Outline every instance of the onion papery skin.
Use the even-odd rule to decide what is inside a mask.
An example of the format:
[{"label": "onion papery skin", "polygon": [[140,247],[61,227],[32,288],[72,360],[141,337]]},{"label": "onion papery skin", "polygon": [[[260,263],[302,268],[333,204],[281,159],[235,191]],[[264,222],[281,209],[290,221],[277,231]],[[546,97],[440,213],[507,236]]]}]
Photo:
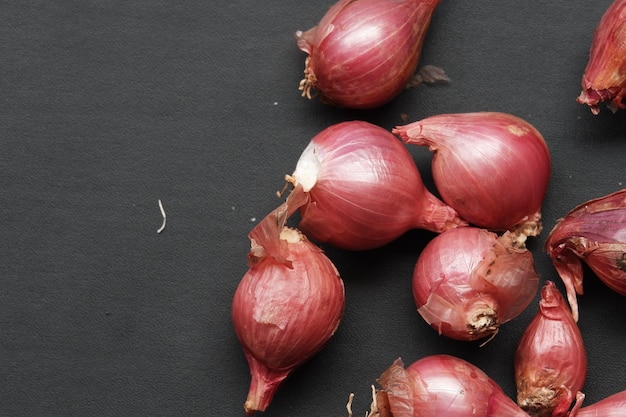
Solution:
[{"label": "onion papery skin", "polygon": [[583,387],[587,371],[587,357],[582,336],[566,302],[552,281],[546,281],[542,289],[539,310],[525,331],[516,350],[514,362],[518,405],[533,417],[557,417],[566,416],[578,393]]},{"label": "onion papery skin", "polygon": [[616,0],[608,7],[595,30],[593,34],[589,55],[589,59],[582,78],[582,90],[577,99],[579,103],[588,105],[594,115],[600,112],[600,104],[605,101],[608,108],[614,112],[618,109],[622,109],[626,107],[623,101],[626,89],[626,0]]},{"label": "onion papery skin", "polygon": [[576,411],[573,410],[569,417],[622,417],[626,416],[626,390],[614,394],[588,406],[583,407]]},{"label": "onion papery skin", "polygon": [[432,14],[440,0],[341,0],[332,6],[317,25],[306,32],[298,31],[296,35],[298,47],[308,54],[305,65],[305,79],[300,83],[305,96],[311,97],[310,90],[315,90],[323,101],[337,106],[358,109],[375,108],[387,103],[399,94],[406,86],[416,69]]},{"label": "onion papery skin", "polygon": [[583,294],[583,269],[582,262],[586,263],[599,279],[614,291],[626,297],[626,188],[608,195],[588,201],[578,206],[557,222],[545,241],[545,249],[551,258],[554,266],[565,285],[568,299],[574,318],[578,321],[578,311],[577,294]]},{"label": "onion papery skin", "polygon": [[344,286],[336,268],[321,250],[296,229],[284,227],[284,223],[291,214],[285,203],[255,227],[250,234],[251,246],[249,257],[250,268],[244,275],[235,292],[232,303],[232,322],[250,368],[251,382],[244,409],[249,416],[257,411],[265,411],[282,381],[298,367],[321,349],[337,330],[344,310],[345,301]]},{"label": "onion papery skin", "polygon": [[[371,417],[429,417],[433,416],[460,417],[528,417],[503,391],[498,384],[480,369],[467,361],[453,356],[437,354],[425,357],[415,362],[405,369],[401,360],[396,360],[393,365],[382,374],[378,381],[382,388],[377,394]],[[384,409],[377,404],[384,405]]]},{"label": "onion papery skin", "polygon": [[295,185],[301,185],[308,198],[300,210],[301,219],[298,227],[312,240],[346,250],[364,250],[378,248],[394,240],[411,229],[418,228],[438,232],[466,224],[453,209],[445,204],[426,189],[413,159],[405,145],[387,130],[367,122],[359,121],[349,121],[333,125],[323,130],[312,139],[301,155],[292,174],[286,178]]},{"label": "onion papery skin", "polygon": [[457,340],[472,341],[495,335],[501,325],[518,316],[531,302],[538,290],[539,278],[534,266],[533,254],[524,247],[517,247],[509,231],[501,236],[483,229],[472,227],[460,227],[438,234],[427,244],[419,256],[413,273],[413,294],[419,313],[427,323],[441,335]]},{"label": "onion papery skin", "polygon": [[549,150],[543,137],[537,129],[523,119],[506,113],[494,112],[474,112],[470,113],[444,114],[433,116],[394,129],[393,133],[398,135],[407,143],[428,147],[433,152],[432,171],[435,185],[442,199],[459,213],[461,217],[476,226],[498,231],[519,229],[523,234],[531,236],[541,232],[541,209],[550,178],[551,160]]}]

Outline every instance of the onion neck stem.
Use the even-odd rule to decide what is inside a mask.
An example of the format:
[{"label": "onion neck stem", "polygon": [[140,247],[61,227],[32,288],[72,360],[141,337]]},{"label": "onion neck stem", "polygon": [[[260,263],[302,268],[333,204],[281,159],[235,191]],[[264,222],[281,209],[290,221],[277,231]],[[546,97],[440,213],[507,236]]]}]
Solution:
[{"label": "onion neck stem", "polygon": [[272,400],[279,386],[292,370],[291,368],[284,370],[274,370],[269,368],[250,355],[246,355],[249,363],[251,376],[251,382],[247,398],[244,404],[244,409],[247,415],[251,415],[257,411],[265,411]]}]

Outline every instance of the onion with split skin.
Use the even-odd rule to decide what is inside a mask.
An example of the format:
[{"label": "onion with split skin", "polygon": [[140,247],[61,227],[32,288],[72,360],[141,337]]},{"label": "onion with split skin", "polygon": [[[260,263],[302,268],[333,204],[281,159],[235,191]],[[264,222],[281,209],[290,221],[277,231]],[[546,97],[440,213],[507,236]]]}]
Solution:
[{"label": "onion with split skin", "polygon": [[297,199],[304,195],[296,192],[292,197],[263,219],[250,233],[251,248],[248,256],[250,267],[238,285],[232,301],[232,321],[250,368],[251,380],[248,396],[244,405],[245,413],[250,415],[257,411],[265,411],[282,382],[299,366],[320,350],[337,330],[344,310],[345,299],[343,283],[336,268],[323,252],[296,229],[285,226],[285,222],[293,213],[298,204]]},{"label": "onion with split skin", "polygon": [[419,256],[413,273],[413,294],[419,313],[426,322],[440,334],[456,340],[471,341],[494,336],[501,325],[515,318],[530,304],[538,289],[539,279],[531,252],[519,245],[510,232],[500,236],[486,230],[473,227],[459,227],[439,234],[428,243]]},{"label": "onion with split skin", "polygon": [[448,229],[467,224],[457,213],[427,190],[423,183],[415,162],[403,143],[391,133],[383,128],[364,121],[349,121],[333,125],[323,130],[312,139],[301,155],[292,174],[285,179],[296,187],[300,185],[306,196],[300,208],[301,219],[298,227],[312,240],[348,250],[364,250],[378,248],[396,239],[409,230],[419,228],[439,233]]},{"label": "onion with split skin", "polygon": [[[323,101],[336,106],[359,109],[378,107],[390,101],[407,86],[416,69],[432,14],[440,0],[340,0],[332,6],[317,25],[307,31],[298,31],[296,35],[298,47],[308,54],[305,64],[305,76],[300,85],[304,96],[311,98],[313,90],[318,93]],[[425,67],[425,74],[421,78],[426,82],[444,81],[448,79],[439,68]]]}]

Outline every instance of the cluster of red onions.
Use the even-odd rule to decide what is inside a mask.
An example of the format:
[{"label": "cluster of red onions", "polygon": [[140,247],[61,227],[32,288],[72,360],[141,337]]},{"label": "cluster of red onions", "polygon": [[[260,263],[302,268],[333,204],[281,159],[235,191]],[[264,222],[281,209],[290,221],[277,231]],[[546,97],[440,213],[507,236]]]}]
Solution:
[{"label": "cluster of red onions", "polygon": [[[355,121],[332,126],[315,137],[304,151],[293,173],[286,180],[294,186],[286,201],[261,221],[250,233],[249,268],[236,290],[232,304],[232,318],[236,333],[249,364],[252,380],[244,408],[247,414],[265,410],[281,382],[296,368],[319,350],[337,330],[344,307],[344,287],[335,266],[307,237],[350,250],[372,249],[392,241],[410,229],[422,228],[438,232],[466,224],[455,212],[425,188],[412,158],[402,143],[388,131],[368,123]],[[431,66],[413,77],[432,14],[439,0],[339,0],[312,30],[297,33],[298,46],[309,54],[301,89],[309,98],[313,89],[327,102],[343,107],[362,108],[377,107],[389,101],[408,85],[447,79],[440,69]],[[286,222],[298,209],[302,218],[298,229],[286,227]]]},{"label": "cluster of red onions", "polygon": [[[337,106],[359,109],[378,107],[392,100],[409,84],[416,84],[415,79],[410,83],[416,69],[432,14],[440,0],[340,0],[330,8],[317,25],[308,31],[296,33],[297,43],[300,49],[308,54],[305,64],[304,78],[299,86],[305,96],[311,98],[313,90],[318,93],[323,101]],[[437,67],[425,67],[426,74],[419,79],[428,82],[448,80]]]},{"label": "cluster of red onions", "polygon": [[[388,131],[367,122],[351,121],[330,126],[314,137],[301,155],[292,174],[285,178],[294,186],[285,202],[261,221],[250,233],[251,249],[249,255],[250,268],[241,281],[234,296],[232,307],[232,319],[251,371],[252,381],[244,408],[248,414],[266,409],[280,383],[298,366],[319,350],[337,330],[344,305],[343,284],[333,264],[305,235],[341,248],[353,250],[370,249],[384,245],[412,228],[421,228],[439,232],[467,224],[454,211],[426,189],[415,164],[404,144]],[[298,210],[301,218],[298,229],[286,228],[286,222]]]},{"label": "cluster of red onions", "polygon": [[[524,332],[515,354],[514,365],[517,390],[517,404],[505,394],[495,381],[474,365],[458,357],[438,354],[421,358],[405,369],[401,359],[396,360],[377,380],[381,388],[373,390],[373,401],[366,417],[414,417],[442,415],[456,417],[508,417],[622,417],[626,409],[626,390],[612,395],[594,404],[582,407],[585,396],[580,390],[584,383],[587,370],[587,358],[582,336],[567,304],[553,282],[547,280],[542,289],[539,310]],[[348,403],[349,417],[353,416],[351,406],[353,394]]]},{"label": "cluster of red onions", "polygon": [[[266,410],[282,381],[326,344],[338,328],[345,307],[344,285],[335,266],[315,242],[350,251],[380,248],[416,227],[437,233],[418,256],[411,285],[420,316],[441,335],[461,341],[491,340],[501,326],[525,310],[537,293],[540,281],[525,240],[542,232],[541,211],[551,172],[550,154],[543,136],[528,121],[499,111],[434,115],[389,131],[365,121],[348,121],[327,127],[309,141],[286,182],[293,187],[285,200],[250,232],[249,266],[232,299],[232,321],[249,365],[252,379],[244,408],[247,414]],[[579,328],[576,295],[582,293],[582,260],[611,288],[626,296],[626,189],[578,206],[556,225],[544,245],[565,285],[570,309],[551,280],[542,287],[539,310],[519,341],[514,363],[517,392],[517,405],[487,374],[465,360],[447,355],[426,356],[405,369],[400,359],[381,375],[368,417],[410,417],[440,415],[455,417],[587,417],[624,415],[626,390],[583,408],[587,358]],[[339,0],[312,30],[296,32],[298,47],[308,55],[300,88],[309,99],[316,92],[323,101],[340,107],[373,108],[391,101],[405,86],[447,79],[442,70],[428,66],[415,75],[425,36],[438,0]],[[622,101],[626,79],[621,72],[626,0],[615,0],[596,31],[579,101],[598,113],[599,103],[606,100],[613,109],[626,107]],[[427,146],[433,153],[432,174],[440,199],[427,189],[405,144]],[[287,227],[287,222],[296,212],[301,217],[297,228]]]},{"label": "cluster of red onions", "polygon": [[550,153],[543,137],[531,124],[520,118],[509,114],[496,112],[476,112],[433,116],[393,129],[406,143],[429,147],[433,152],[432,171],[435,185],[444,202],[457,211],[472,227],[450,230],[435,237],[420,254],[413,274],[413,291],[418,311],[425,320],[442,335],[459,340],[476,340],[495,335],[500,325],[518,316],[533,300],[539,285],[539,278],[535,270],[533,257],[524,244],[528,236],[537,236],[541,231],[541,208],[549,181],[551,165]]},{"label": "cluster of red onions", "polygon": [[596,403],[582,407],[585,395],[581,392],[587,373],[587,358],[583,340],[577,324],[579,314],[576,294],[582,294],[583,262],[609,287],[620,294],[626,296],[626,188],[616,192],[582,203],[557,222],[545,242],[545,248],[565,286],[569,307],[552,281],[547,281],[542,289],[538,312],[525,331],[519,343],[515,357],[515,370],[518,405],[532,417],[592,417],[623,416],[626,411],[626,391],[612,395]]},{"label": "cluster of red onions", "polygon": [[[421,228],[440,233],[427,247],[419,258],[414,275],[414,293],[422,316],[443,335],[463,340],[474,340],[493,335],[501,325],[521,313],[531,301],[539,285],[531,253],[524,247],[525,236],[541,229],[537,224],[539,208],[534,205],[527,214],[510,215],[516,220],[505,223],[517,227],[499,236],[485,229],[472,227],[451,207],[434,196],[424,185],[414,161],[402,141],[385,129],[363,121],[350,121],[332,125],[314,137],[302,153],[293,172],[285,179],[294,186],[285,203],[265,218],[251,233],[250,269],[243,278],[233,300],[233,322],[251,368],[252,382],[245,408],[248,413],[265,409],[281,381],[300,364],[317,352],[336,330],[343,308],[343,287],[338,273],[328,258],[299,231],[285,227],[287,219],[297,210],[301,214],[298,229],[315,241],[350,250],[372,249],[387,244],[412,228]],[[519,124],[504,129],[517,137],[541,137],[531,135]],[[549,155],[543,146],[527,147],[542,156],[549,170]],[[448,268],[448,259],[457,260],[465,269]],[[496,120],[496,114],[482,113],[479,119]],[[518,155],[524,149],[519,145],[513,154]],[[506,136],[493,135],[504,143]],[[545,190],[542,183],[536,189]]]},{"label": "cluster of red onions", "polygon": [[601,102],[607,102],[607,107],[614,112],[618,109],[626,108],[626,104],[623,100],[626,94],[626,76],[624,70],[626,63],[626,50],[623,46],[626,42],[626,0],[615,0],[604,13],[593,35],[588,62],[582,78],[582,91],[577,99],[579,103],[588,105],[593,114],[599,114]]}]

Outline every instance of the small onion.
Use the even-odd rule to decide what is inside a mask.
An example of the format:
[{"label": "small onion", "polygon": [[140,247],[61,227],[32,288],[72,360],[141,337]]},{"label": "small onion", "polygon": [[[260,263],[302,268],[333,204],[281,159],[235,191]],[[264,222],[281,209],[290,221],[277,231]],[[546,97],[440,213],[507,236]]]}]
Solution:
[{"label": "small onion", "polygon": [[[342,107],[355,108],[374,108],[389,102],[405,88],[415,71],[432,14],[440,0],[341,0],[332,6],[317,25],[306,32],[298,31],[296,35],[298,47],[308,54],[305,65],[305,76],[300,86],[304,96],[311,97],[311,89],[320,94],[323,101]],[[440,80],[446,80],[445,76],[439,76]]]},{"label": "small onion", "polygon": [[461,217],[476,226],[498,231],[517,229],[520,234],[531,237],[541,232],[541,208],[549,181],[551,165],[549,150],[541,134],[529,123],[513,115],[495,112],[468,113],[436,115],[407,125],[397,127],[392,131],[399,135],[405,142],[428,147],[435,152],[432,163],[432,168],[435,185],[443,200],[457,211]]},{"label": "small onion", "polygon": [[285,178],[295,186],[301,185],[308,198],[300,209],[301,219],[298,227],[310,238],[319,242],[326,242],[341,249],[354,250],[371,249],[385,245],[411,229],[418,228],[439,232],[465,223],[454,210],[446,205],[426,189],[412,157],[402,142],[385,129],[363,121],[351,121],[335,124],[325,129],[312,139],[301,155],[292,174]]},{"label": "small onion", "polygon": [[623,101],[626,91],[626,77],[624,69],[626,65],[626,14],[626,0],[615,0],[606,10],[594,32],[590,49],[589,59],[582,78],[582,91],[577,99],[579,103],[588,105],[594,115],[600,112],[600,103],[607,102],[607,107],[613,111],[626,108],[626,104]]},{"label": "small onion", "polygon": [[583,294],[583,273],[582,260],[586,263],[602,282],[619,294],[626,296],[626,188],[608,195],[588,201],[576,207],[563,218],[558,221],[545,242],[545,248],[552,260],[553,264],[566,287],[567,295],[575,320],[578,320],[578,305],[575,294]]},{"label": "small onion", "polygon": [[514,359],[518,405],[533,417],[565,417],[576,398],[582,400],[583,396],[576,396],[584,384],[587,371],[587,356],[581,334],[568,306],[553,282],[547,280],[542,289],[538,312],[525,331],[519,343]]},{"label": "small onion", "polygon": [[538,289],[539,278],[535,270],[532,254],[524,247],[518,247],[509,231],[500,237],[494,233],[474,227],[459,227],[439,234],[428,243],[419,256],[413,275],[413,294],[419,313],[427,323],[441,334],[453,339],[471,341],[495,335],[501,325],[516,317],[530,304]]},{"label": "small onion", "polygon": [[503,391],[498,384],[480,369],[465,360],[452,356],[439,354],[428,356],[417,361],[404,370],[403,362],[399,359],[381,375],[378,381],[383,389],[376,392],[368,417],[428,417],[432,416],[453,417],[528,417]]},{"label": "small onion", "polygon": [[335,332],[338,327],[343,313],[345,300],[343,283],[335,267],[319,248],[307,240],[305,236],[296,229],[285,227],[284,223],[290,214],[289,202],[283,204],[259,223],[250,234],[251,248],[249,255],[250,268],[244,275],[235,292],[232,303],[232,319],[237,336],[242,346],[249,365],[252,379],[244,409],[248,415],[267,408],[282,381],[300,365],[320,350]]}]

